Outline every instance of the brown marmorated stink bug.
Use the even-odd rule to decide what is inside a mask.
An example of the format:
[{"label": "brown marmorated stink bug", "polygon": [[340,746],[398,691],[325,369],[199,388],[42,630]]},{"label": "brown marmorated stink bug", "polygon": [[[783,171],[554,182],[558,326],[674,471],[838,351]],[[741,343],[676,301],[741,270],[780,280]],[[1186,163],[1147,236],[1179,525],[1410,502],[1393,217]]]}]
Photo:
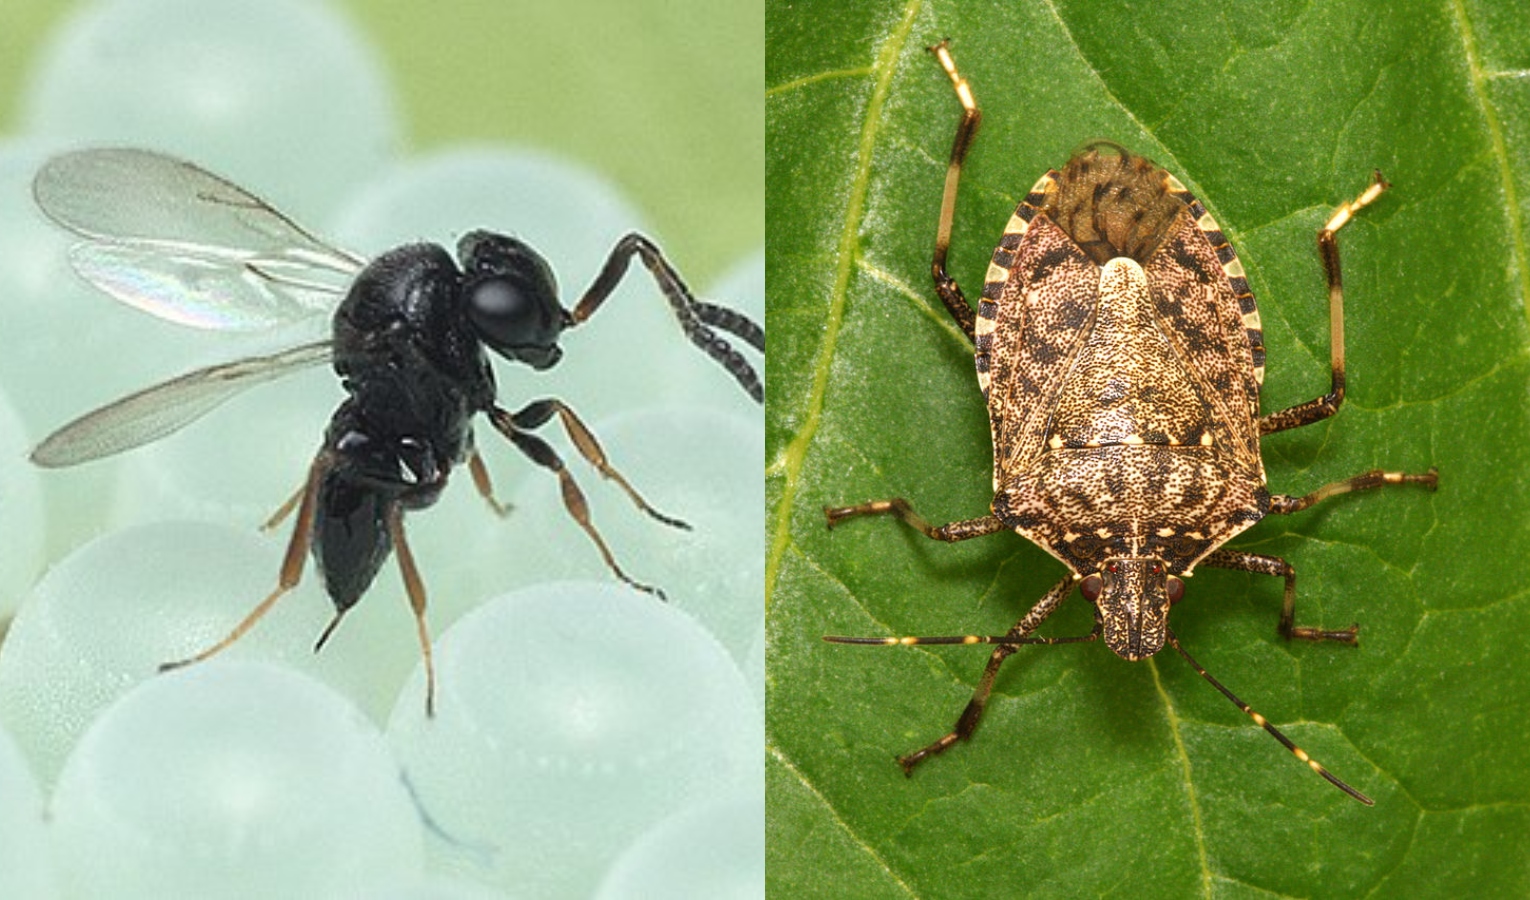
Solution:
[{"label": "brown marmorated stink bug", "polygon": [[[1336,232],[1389,186],[1380,176],[1358,198],[1339,207],[1318,234],[1330,303],[1332,388],[1326,395],[1269,415],[1258,413],[1265,355],[1258,312],[1241,264],[1221,230],[1200,202],[1170,172],[1107,141],[1090,144],[1039,180],[1017,208],[994,252],[976,314],[945,267],[960,169],[981,118],[974,97],[944,43],[932,48],[964,107],[947,172],[932,266],[936,292],[974,346],[978,380],[988,405],[994,451],[994,497],[989,515],[934,527],[901,498],[825,510],[829,525],[859,515],[895,515],[932,539],[952,542],[1013,530],[1036,543],[1071,569],[1006,635],[884,638],[825,637],[830,642],[880,645],[997,644],[971,700],[948,735],[899,759],[905,771],[974,733],[1002,662],[1022,644],[1056,644],[1099,640],[1125,660],[1147,659],[1169,644],[1205,679],[1318,774],[1367,806],[1374,802],[1329,772],[1204,670],[1183,650],[1167,619],[1197,564],[1274,575],[1286,581],[1279,630],[1282,637],[1357,644],[1357,626],[1333,630],[1294,624],[1294,570],[1284,559],[1218,548],[1269,513],[1291,514],[1337,494],[1395,484],[1437,485],[1437,473],[1411,474],[1374,470],[1297,497],[1268,493],[1260,450],[1261,436],[1321,421],[1337,411],[1344,397],[1343,302]],[[1072,591],[1075,584],[1096,609],[1094,630],[1081,637],[1033,637],[1032,633]]]}]

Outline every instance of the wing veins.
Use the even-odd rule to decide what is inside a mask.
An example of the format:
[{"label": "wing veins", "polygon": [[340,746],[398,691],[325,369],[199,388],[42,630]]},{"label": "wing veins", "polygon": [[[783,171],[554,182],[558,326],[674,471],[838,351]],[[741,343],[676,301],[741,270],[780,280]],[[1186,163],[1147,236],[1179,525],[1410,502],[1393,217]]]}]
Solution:
[{"label": "wing veins", "polygon": [[69,422],[39,443],[29,456],[34,463],[45,468],[66,467],[113,455],[158,440],[192,423],[246,389],[331,359],[331,344],[327,339],[267,355],[255,356],[198,369],[128,395]]},{"label": "wing veins", "polygon": [[[260,198],[224,178],[188,162],[149,151],[101,148],[60,155],[47,162],[34,180],[34,194],[43,213],[84,240],[71,251],[71,260],[84,278],[117,299],[155,315],[183,324],[229,330],[260,328],[297,321],[332,307],[347,285],[326,283],[325,275],[354,276],[366,262],[361,257],[326,243]],[[252,273],[266,285],[258,288],[247,280]]]}]

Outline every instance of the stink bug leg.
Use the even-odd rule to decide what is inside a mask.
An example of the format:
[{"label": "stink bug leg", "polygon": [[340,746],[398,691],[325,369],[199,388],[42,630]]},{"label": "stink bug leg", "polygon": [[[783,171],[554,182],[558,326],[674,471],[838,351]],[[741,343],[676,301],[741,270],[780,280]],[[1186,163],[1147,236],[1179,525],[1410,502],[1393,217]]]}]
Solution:
[{"label": "stink bug leg", "polygon": [[1326,275],[1330,307],[1331,389],[1328,394],[1260,418],[1258,423],[1261,436],[1310,424],[1332,416],[1343,402],[1345,387],[1345,372],[1343,294],[1339,251],[1336,234],[1356,213],[1375,200],[1389,185],[1377,169],[1373,182],[1359,197],[1339,207],[1318,234],[1317,240]]},{"label": "stink bug leg", "polygon": [[[1020,645],[1100,641],[1125,661],[1147,660],[1171,644],[1198,673],[1315,772],[1360,802],[1371,801],[1321,766],[1194,662],[1167,623],[1197,564],[1275,575],[1286,581],[1279,633],[1288,638],[1356,643],[1357,627],[1334,630],[1294,624],[1294,569],[1280,558],[1220,549],[1269,513],[1291,514],[1337,494],[1395,484],[1436,485],[1437,475],[1372,471],[1297,497],[1269,493],[1261,451],[1260,436],[1319,421],[1335,413],[1344,394],[1343,297],[1336,232],[1387,188],[1379,173],[1367,191],[1337,209],[1317,236],[1330,297],[1332,390],[1321,397],[1263,417],[1259,411],[1266,355],[1258,308],[1241,260],[1211,213],[1171,172],[1109,140],[1085,144],[1061,168],[1046,171],[1018,203],[992,255],[979,303],[973,309],[946,268],[960,172],[982,115],[945,42],[931,48],[963,108],[946,173],[931,269],[936,292],[973,345],[977,380],[987,404],[994,455],[993,496],[988,515],[934,526],[900,498],[825,509],[828,525],[863,515],[895,516],[929,538],[952,543],[1012,529],[1070,569],[1007,634],[995,636],[825,638],[832,642],[868,645],[993,644],[980,682],[951,732],[898,760],[905,771],[973,735],[1004,660]],[[1095,629],[1081,637],[1041,638],[1032,634],[1076,585],[1094,609]]]},{"label": "stink bug leg", "polygon": [[955,136],[946,175],[934,254],[931,269],[937,292],[948,310],[970,340],[975,338],[975,323],[972,309],[954,278],[945,270],[961,167],[981,120],[981,112],[977,105],[969,83],[959,74],[949,51],[948,42],[943,42],[929,48],[951,80],[963,108],[963,115]]},{"label": "stink bug leg", "polygon": [[1308,626],[1294,625],[1295,569],[1282,558],[1222,549],[1214,552],[1202,561],[1203,565],[1281,577],[1285,583],[1283,606],[1278,628],[1279,635],[1289,640],[1294,638],[1313,641],[1333,641],[1353,645],[1358,642],[1358,624],[1353,624],[1344,629],[1332,630]]},{"label": "stink bug leg", "polygon": [[[1295,569],[1281,558],[1221,549],[1212,553],[1202,560],[1203,565],[1265,574],[1283,578],[1285,582],[1282,611],[1277,630],[1283,638],[1316,641],[1336,641],[1353,645],[1358,642],[1358,624],[1353,624],[1344,629],[1336,630],[1296,625],[1294,621],[1295,586]],[[1421,484],[1431,491],[1437,489],[1438,471],[1432,467],[1427,473],[1417,474],[1373,470],[1343,481],[1328,484],[1304,496],[1272,495],[1271,500],[1271,513],[1289,514],[1302,510],[1326,498],[1353,491],[1400,484]]]},{"label": "stink bug leg", "polygon": [[904,498],[895,498],[884,501],[873,501],[849,507],[824,508],[828,527],[832,528],[839,522],[847,518],[865,515],[895,515],[930,538],[947,542],[955,542],[996,533],[1007,529],[1004,523],[995,516],[991,515],[973,519],[954,522],[938,527],[933,526],[915,512]]},{"label": "stink bug leg", "polygon": [[1075,580],[1070,575],[1058,583],[1045,594],[1022,619],[1003,636],[984,636],[972,635],[936,637],[856,638],[837,636],[825,636],[824,640],[833,643],[892,645],[938,644],[996,644],[973,696],[959,717],[952,731],[931,744],[897,758],[907,777],[911,776],[914,767],[926,758],[939,754],[960,740],[969,738],[980,720],[1000,667],[1006,658],[1024,644],[1057,644],[1091,642],[1100,636],[1099,624],[1087,635],[1075,637],[1032,637],[1031,633],[1043,623],[1072,591]]}]

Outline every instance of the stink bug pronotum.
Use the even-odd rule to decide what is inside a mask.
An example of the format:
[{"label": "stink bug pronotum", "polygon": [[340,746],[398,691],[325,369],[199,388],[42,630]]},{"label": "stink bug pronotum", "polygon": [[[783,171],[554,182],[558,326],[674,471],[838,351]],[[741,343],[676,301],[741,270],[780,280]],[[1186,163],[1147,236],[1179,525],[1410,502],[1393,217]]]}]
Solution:
[{"label": "stink bug pronotum", "polygon": [[[959,173],[981,118],[972,93],[944,43],[932,48],[964,107],[945,181],[932,269],[936,292],[974,346],[978,380],[988,404],[994,452],[994,497],[989,515],[934,527],[901,498],[825,510],[829,526],[859,515],[894,515],[932,539],[952,542],[1013,530],[1036,543],[1071,569],[1006,635],[880,638],[825,637],[830,642],[880,645],[997,644],[968,705],[949,734],[899,759],[905,771],[974,733],[1002,662],[1022,644],[1054,644],[1100,640],[1127,661],[1152,657],[1168,642],[1206,680],[1322,777],[1367,806],[1372,800],[1334,776],[1204,670],[1182,647],[1167,619],[1197,564],[1281,576],[1286,584],[1278,632],[1285,638],[1357,644],[1357,626],[1335,630],[1294,624],[1295,570],[1280,558],[1218,548],[1267,514],[1291,514],[1338,494],[1396,484],[1437,485],[1437,472],[1411,474],[1374,470],[1297,497],[1268,492],[1258,441],[1265,435],[1317,422],[1336,413],[1344,397],[1343,300],[1336,232],[1388,187],[1380,174],[1360,196],[1337,209],[1316,237],[1327,278],[1330,310],[1332,387],[1326,395],[1268,415],[1258,413],[1265,355],[1257,308],[1237,255],[1203,205],[1171,173],[1115,144],[1088,144],[1059,171],[1048,171],[1019,204],[994,253],[975,314],[946,266]],[[1094,630],[1078,638],[1031,636],[1076,585],[1095,610]]]}]

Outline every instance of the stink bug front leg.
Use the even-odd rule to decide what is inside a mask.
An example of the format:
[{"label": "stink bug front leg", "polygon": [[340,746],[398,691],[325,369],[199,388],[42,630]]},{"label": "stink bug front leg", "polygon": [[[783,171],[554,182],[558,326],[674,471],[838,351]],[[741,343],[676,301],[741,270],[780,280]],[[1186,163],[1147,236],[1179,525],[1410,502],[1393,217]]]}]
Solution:
[{"label": "stink bug front leg", "polygon": [[1260,418],[1258,424],[1261,436],[1314,423],[1333,415],[1342,403],[1345,389],[1345,366],[1343,312],[1343,293],[1339,251],[1335,235],[1357,212],[1375,200],[1389,185],[1377,169],[1372,185],[1356,199],[1339,207],[1318,234],[1317,240],[1327,279],[1330,306],[1331,390],[1326,395]]},{"label": "stink bug front leg", "polygon": [[1294,625],[1295,569],[1282,558],[1224,549],[1218,549],[1201,561],[1203,565],[1281,577],[1285,583],[1283,603],[1278,629],[1281,636],[1289,640],[1293,638],[1314,641],[1335,641],[1352,645],[1357,644],[1358,624],[1353,624],[1344,629],[1335,630]]},{"label": "stink bug front leg", "polygon": [[981,718],[1000,667],[1006,658],[1024,644],[1060,644],[1096,641],[1100,633],[1100,621],[1088,635],[1073,637],[1032,637],[1031,633],[1042,624],[1071,592],[1076,581],[1071,575],[1061,580],[1042,597],[1023,618],[1003,636],[963,635],[959,636],[871,638],[824,636],[826,642],[886,646],[906,646],[920,644],[997,644],[971,699],[959,717],[952,731],[930,744],[911,753],[897,758],[906,775],[911,776],[913,768],[923,760],[943,752],[957,742],[970,737]]}]

